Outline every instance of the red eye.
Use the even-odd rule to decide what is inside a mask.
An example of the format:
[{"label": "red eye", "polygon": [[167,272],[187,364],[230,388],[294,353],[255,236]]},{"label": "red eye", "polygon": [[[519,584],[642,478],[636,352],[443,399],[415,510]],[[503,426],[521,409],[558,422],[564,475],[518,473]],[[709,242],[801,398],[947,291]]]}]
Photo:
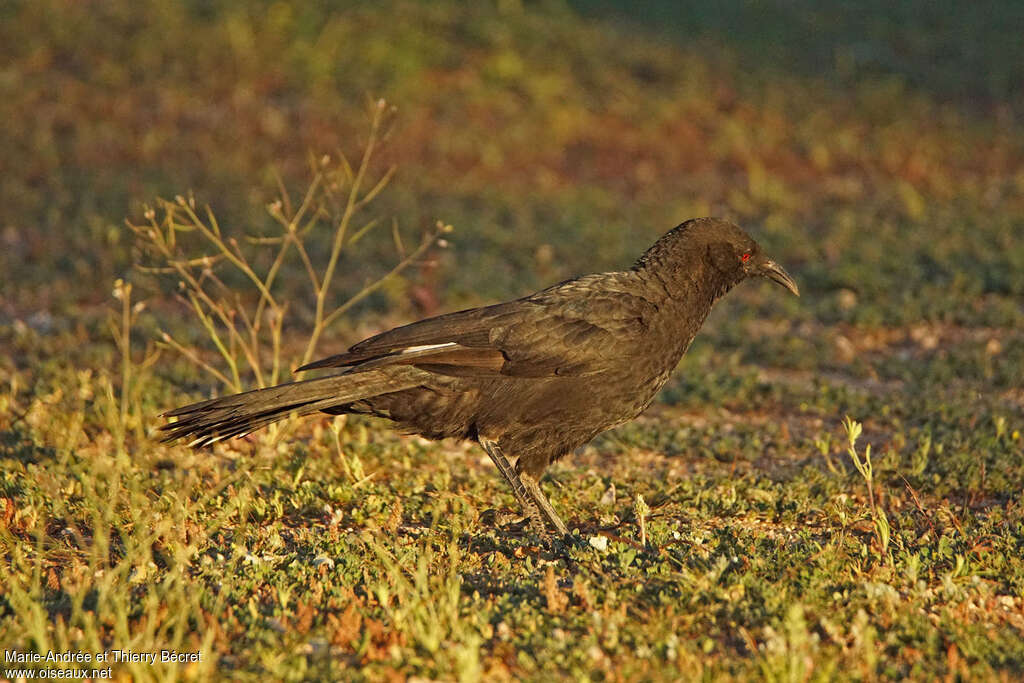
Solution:
[{"label": "red eye", "polygon": [[748,262],[751,257],[751,252],[746,252],[748,253],[744,253],[741,257],[741,261],[744,263]]}]

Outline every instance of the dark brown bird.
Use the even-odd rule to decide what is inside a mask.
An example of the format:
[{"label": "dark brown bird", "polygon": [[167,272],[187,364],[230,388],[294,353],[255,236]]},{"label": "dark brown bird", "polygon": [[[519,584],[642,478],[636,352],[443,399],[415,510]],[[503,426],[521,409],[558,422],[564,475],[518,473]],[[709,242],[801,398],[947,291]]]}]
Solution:
[{"label": "dark brown bird", "polygon": [[540,534],[549,525],[563,535],[568,531],[537,484],[548,465],[590,441],[595,435],[631,419],[646,409],[684,354],[716,300],[741,281],[754,276],[768,277],[798,295],[798,287],[784,269],[764,255],[756,242],[737,226],[725,220],[705,218],[687,221],[664,235],[629,270],[582,276],[510,302],[443,315],[393,329],[360,342],[344,352],[298,369],[343,368],[341,373],[196,403],[166,413],[178,420],[163,426],[167,440],[191,438],[196,446],[246,434],[290,415],[362,413],[390,419],[403,431],[434,439],[449,437],[476,440],[491,457]]}]

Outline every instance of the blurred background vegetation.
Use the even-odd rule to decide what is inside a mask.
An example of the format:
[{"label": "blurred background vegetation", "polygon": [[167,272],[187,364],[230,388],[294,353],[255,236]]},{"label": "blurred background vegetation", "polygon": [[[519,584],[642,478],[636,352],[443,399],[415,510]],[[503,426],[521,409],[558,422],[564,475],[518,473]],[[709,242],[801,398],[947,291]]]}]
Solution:
[{"label": "blurred background vegetation", "polygon": [[[0,641],[21,646],[213,647],[214,665],[259,679],[328,675],[364,666],[372,679],[400,674],[442,678],[655,677],[661,666],[726,678],[889,677],[1017,676],[1024,667],[1024,518],[1018,502],[1024,479],[1024,2],[746,0],[729,3],[571,1],[285,2],[106,0],[10,0],[0,4],[0,353],[0,541],[10,593],[0,593]],[[589,534],[611,534],[610,550],[542,562],[526,540],[478,524],[479,510],[508,497],[493,473],[453,445],[427,445],[355,419],[331,437],[320,423],[288,443],[233,442],[212,455],[154,443],[155,414],[217,385],[174,354],[153,355],[161,327],[196,345],[205,332],[165,283],[134,268],[143,258],[133,231],[160,197],[211,206],[227,236],[277,235],[281,223],[269,208],[284,189],[297,205],[324,155],[359,159],[379,97],[394,107],[369,175],[398,172],[366,211],[382,225],[342,254],[328,311],[396,263],[392,224],[410,247],[441,220],[455,229],[419,263],[373,292],[324,333],[323,353],[417,316],[518,296],[576,274],[626,267],[660,234],[691,216],[720,215],[744,225],[797,278],[804,296],[796,300],[765,284],[743,286],[718,306],[649,418],[621,428],[554,470],[553,502]],[[296,359],[316,320],[300,262],[287,262],[279,277],[288,311],[284,356]],[[860,419],[876,458],[872,501],[846,455],[842,415]],[[634,493],[652,500],[651,547],[635,542]],[[310,254],[322,265],[332,237],[329,230],[308,235]]]},{"label": "blurred background vegetation", "polygon": [[[121,227],[124,216],[139,217],[142,203],[192,190],[235,232],[259,233],[271,223],[263,206],[276,196],[275,172],[293,192],[308,182],[308,155],[357,150],[365,138],[369,100],[383,96],[399,110],[380,164],[398,163],[399,175],[376,208],[413,234],[441,218],[458,228],[453,249],[430,279],[448,307],[519,294],[576,273],[624,266],[657,235],[690,216],[729,215],[756,233],[798,272],[810,295],[796,309],[839,319],[903,322],[911,319],[1009,321],[1019,319],[1024,267],[1019,245],[1022,185],[1020,4],[975,2],[952,13],[939,2],[877,3],[749,2],[684,6],[653,1],[623,6],[610,2],[462,3],[64,2],[8,2],[0,12],[0,115],[7,124],[0,131],[0,226],[7,317],[62,316],[105,300],[110,280],[130,270],[130,240]],[[845,313],[827,297],[842,288],[866,295]],[[374,266],[346,263],[352,287]]]}]

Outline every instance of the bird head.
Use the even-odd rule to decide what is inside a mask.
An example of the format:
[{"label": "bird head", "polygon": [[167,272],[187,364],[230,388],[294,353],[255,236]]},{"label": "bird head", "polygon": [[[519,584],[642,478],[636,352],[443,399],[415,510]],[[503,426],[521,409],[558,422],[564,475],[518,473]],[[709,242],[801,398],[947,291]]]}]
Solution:
[{"label": "bird head", "polygon": [[713,271],[720,286],[725,290],[750,277],[765,277],[781,285],[799,297],[799,289],[792,277],[775,261],[765,255],[759,244],[744,231],[730,221],[714,218],[699,218],[685,222],[665,235],[642,256],[637,267],[653,266],[663,271],[674,272],[683,277],[699,277],[699,271]]},{"label": "bird head", "polygon": [[781,285],[799,297],[799,289],[792,277],[775,261],[765,254],[758,243],[739,227],[728,221],[716,219],[705,219],[700,236],[707,244],[708,256],[714,268],[724,274],[732,282],[737,283],[750,277],[765,277]]}]

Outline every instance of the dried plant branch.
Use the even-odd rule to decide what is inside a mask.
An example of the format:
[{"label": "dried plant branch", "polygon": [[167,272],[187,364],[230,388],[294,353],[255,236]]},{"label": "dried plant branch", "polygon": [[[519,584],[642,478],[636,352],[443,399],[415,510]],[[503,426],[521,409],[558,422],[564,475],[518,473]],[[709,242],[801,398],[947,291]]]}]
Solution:
[{"label": "dried plant branch", "polygon": [[[379,217],[360,218],[360,213],[376,200],[395,176],[396,168],[388,167],[368,188],[374,156],[385,134],[389,107],[381,100],[373,108],[368,138],[354,169],[344,154],[310,160],[311,181],[295,204],[279,174],[273,174],[279,197],[266,208],[276,228],[266,235],[244,235],[237,239],[221,225],[211,207],[197,207],[194,197],[177,196],[174,201],[159,200],[155,209],[147,208],[144,224],[127,223],[145,260],[136,265],[142,271],[160,278],[175,278],[181,300],[204,332],[205,343],[187,344],[162,329],[161,347],[169,348],[231,391],[243,391],[251,382],[260,388],[280,382],[286,364],[283,354],[288,302],[282,299],[281,282],[290,263],[302,270],[314,306],[313,327],[300,362],[310,362],[327,326],[414,264],[418,263],[432,246],[445,244],[441,238],[452,227],[439,222],[412,251],[407,252],[395,220],[390,227],[398,261],[389,270],[331,309],[331,288],[343,254],[380,225]],[[307,245],[307,237],[327,228],[330,246],[326,259],[321,262]]]}]

